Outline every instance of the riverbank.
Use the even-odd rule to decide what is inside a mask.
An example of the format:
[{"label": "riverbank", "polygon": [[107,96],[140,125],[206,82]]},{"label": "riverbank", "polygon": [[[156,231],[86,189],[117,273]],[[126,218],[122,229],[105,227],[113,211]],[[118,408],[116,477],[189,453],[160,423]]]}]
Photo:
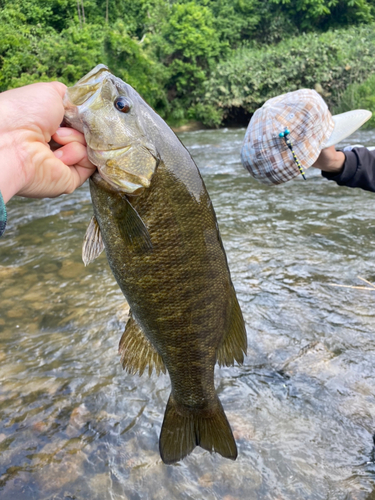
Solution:
[{"label": "riverbank", "polygon": [[200,130],[204,130],[208,128],[202,122],[194,121],[187,121],[187,122],[179,126],[171,126],[172,130],[176,133],[190,132]]}]

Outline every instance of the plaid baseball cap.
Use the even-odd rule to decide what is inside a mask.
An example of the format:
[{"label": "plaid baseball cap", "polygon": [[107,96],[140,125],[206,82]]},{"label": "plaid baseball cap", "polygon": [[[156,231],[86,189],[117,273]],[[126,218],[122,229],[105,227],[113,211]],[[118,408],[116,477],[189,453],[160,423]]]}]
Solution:
[{"label": "plaid baseball cap", "polygon": [[[299,89],[270,99],[254,113],[247,128],[241,151],[241,158],[244,166],[254,178],[265,184],[278,184],[286,182],[299,175],[300,171],[297,160],[305,170],[314,164],[320,154],[321,150],[337,143],[349,136],[371,117],[372,113],[366,110],[356,110],[332,116],[325,101],[315,90],[307,89]],[[286,129],[292,146],[294,155],[283,138]]]}]

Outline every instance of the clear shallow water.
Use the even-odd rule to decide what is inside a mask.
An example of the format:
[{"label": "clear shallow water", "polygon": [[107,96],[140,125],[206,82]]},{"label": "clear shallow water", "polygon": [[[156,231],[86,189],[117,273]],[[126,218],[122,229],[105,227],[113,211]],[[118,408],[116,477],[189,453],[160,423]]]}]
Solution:
[{"label": "clear shallow water", "polygon": [[[155,499],[296,499],[373,500],[375,496],[375,470],[372,435],[375,431],[375,292],[329,285],[367,286],[357,276],[375,282],[375,245],[374,194],[339,187],[308,169],[306,182],[300,179],[279,187],[260,186],[240,165],[239,153],[244,129],[181,133],[181,137],[200,168],[215,207],[234,282],[247,325],[249,348],[244,366],[216,370],[216,385],[238,443],[239,457],[234,463],[199,449],[176,466],[164,466],[158,454],[158,437],[170,388],[168,376],[130,376],[122,371],[116,349],[126,321],[127,307],[103,255],[86,269],[81,262],[81,243],[92,212],[87,185],[70,195],[51,200],[14,199],[8,204],[9,228],[0,242],[0,499],[75,499],[122,500]],[[350,142],[375,146],[375,131],[357,133]]]}]

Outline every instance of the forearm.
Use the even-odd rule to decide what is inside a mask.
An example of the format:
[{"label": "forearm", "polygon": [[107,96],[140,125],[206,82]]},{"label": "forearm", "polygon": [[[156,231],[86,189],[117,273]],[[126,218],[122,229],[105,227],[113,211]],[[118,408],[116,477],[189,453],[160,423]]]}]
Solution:
[{"label": "forearm", "polygon": [[341,171],[344,165],[345,159],[345,154],[340,151],[336,151],[335,146],[330,147],[322,150],[317,160],[312,166],[321,170],[328,173],[337,174]]},{"label": "forearm", "polygon": [[356,188],[360,188],[369,191],[375,192],[375,151],[370,151],[366,148],[360,147],[362,148],[354,148],[350,151],[345,151],[345,162],[342,169],[336,173],[337,172],[322,172],[322,175],[329,180],[335,181],[338,185]]}]

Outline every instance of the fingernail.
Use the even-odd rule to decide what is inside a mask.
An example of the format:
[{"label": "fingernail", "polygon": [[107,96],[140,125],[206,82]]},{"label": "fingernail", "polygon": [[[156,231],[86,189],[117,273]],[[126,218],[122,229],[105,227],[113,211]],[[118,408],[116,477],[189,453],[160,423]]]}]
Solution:
[{"label": "fingernail", "polygon": [[73,133],[72,129],[64,127],[60,128],[56,131],[57,136],[64,137],[71,135]]},{"label": "fingernail", "polygon": [[54,151],[54,154],[56,158],[61,158],[63,156],[63,152],[62,149],[56,149],[58,150]]}]

